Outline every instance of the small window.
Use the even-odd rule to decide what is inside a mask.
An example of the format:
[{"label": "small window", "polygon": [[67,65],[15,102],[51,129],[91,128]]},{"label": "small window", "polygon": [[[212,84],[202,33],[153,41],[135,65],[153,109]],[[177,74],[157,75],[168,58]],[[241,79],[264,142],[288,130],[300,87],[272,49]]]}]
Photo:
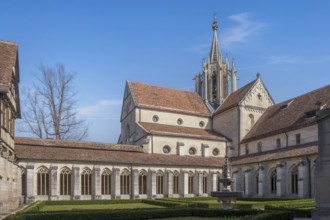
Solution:
[{"label": "small window", "polygon": [[301,144],[301,134],[296,134],[296,143],[297,145]]},{"label": "small window", "polygon": [[199,124],[200,127],[204,127],[205,125],[206,124],[202,121],[200,121]]},{"label": "small window", "polygon": [[262,100],[262,96],[259,92],[257,96],[259,100]]},{"label": "small window", "polygon": [[214,148],[216,149],[213,149],[212,154],[215,156],[219,155],[220,152],[218,148]]},{"label": "small window", "polygon": [[159,121],[159,117],[156,115],[154,115],[152,119],[154,123],[155,122],[158,122]]},{"label": "small window", "polygon": [[249,145],[247,144],[245,144],[245,154],[248,155],[249,153]]},{"label": "small window", "polygon": [[166,144],[163,148],[163,153],[167,154],[170,153],[171,149],[171,147],[167,145]]},{"label": "small window", "polygon": [[183,121],[180,117],[177,121],[178,126],[179,125],[182,125],[183,123]]},{"label": "small window", "polygon": [[279,137],[276,141],[276,145],[278,149],[279,148],[281,147],[281,139]]},{"label": "small window", "polygon": [[195,155],[196,153],[196,149],[192,147],[189,149],[189,154],[191,155]]},{"label": "small window", "polygon": [[258,142],[257,146],[258,150],[258,152],[262,152],[262,142]]}]

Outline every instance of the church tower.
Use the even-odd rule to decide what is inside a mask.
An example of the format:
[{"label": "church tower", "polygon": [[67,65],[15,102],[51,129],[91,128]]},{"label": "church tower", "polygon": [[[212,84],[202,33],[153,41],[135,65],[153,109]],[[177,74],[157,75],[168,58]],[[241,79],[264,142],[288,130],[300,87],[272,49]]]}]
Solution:
[{"label": "church tower", "polygon": [[207,62],[203,58],[202,69],[202,74],[198,73],[195,77],[195,89],[198,94],[203,98],[211,110],[214,111],[220,105],[221,105],[228,95],[232,92],[236,91],[236,83],[237,79],[236,74],[236,69],[233,62],[231,70],[229,67],[229,63],[227,55],[224,61],[222,57],[217,34],[218,24],[215,16],[212,24],[213,34],[213,38],[211,47],[209,55]]}]

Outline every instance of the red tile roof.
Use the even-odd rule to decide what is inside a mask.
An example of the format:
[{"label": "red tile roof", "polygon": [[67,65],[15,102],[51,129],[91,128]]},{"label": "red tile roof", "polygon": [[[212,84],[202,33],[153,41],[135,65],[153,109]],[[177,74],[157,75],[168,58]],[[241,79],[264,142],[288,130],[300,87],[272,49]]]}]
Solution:
[{"label": "red tile roof", "polygon": [[233,107],[238,105],[239,103],[253,86],[257,80],[255,80],[242,87],[228,96],[225,100],[223,104],[219,106],[219,108],[215,111],[214,115],[220,114],[221,113]]},{"label": "red tile roof", "polygon": [[162,87],[151,85],[135,82],[128,81],[129,88],[131,89],[133,98],[137,106],[142,107],[160,110],[164,110],[177,112],[191,114],[195,115],[210,116],[210,112],[202,99],[197,93],[184,91]]},{"label": "red tile roof", "polygon": [[322,106],[330,107],[330,85],[321,88],[313,91],[303,95],[269,107],[266,111],[256,123],[250,131],[242,141],[244,143],[265,137],[309,126],[316,124],[315,117],[314,118],[316,107],[316,103],[320,102]]},{"label": "red tile roof", "polygon": [[285,159],[304,156],[318,154],[318,143],[316,142],[311,142],[313,143],[308,143],[303,145],[287,147],[270,151],[243,156],[231,158],[231,165],[236,166],[234,165],[239,165],[264,162],[282,159]]},{"label": "red tile roof", "polygon": [[[193,167],[197,166],[201,167],[216,168],[220,167],[223,163],[223,158],[207,157],[170,155],[156,154],[151,154],[143,153],[140,147],[136,146],[129,146],[105,144],[70,141],[65,141],[43,140],[24,138],[16,138],[15,150],[19,161],[27,161],[31,160],[36,161],[53,162],[66,161],[69,163],[83,162],[84,163],[96,163],[115,164],[119,165],[124,164],[163,166],[180,166]],[[135,151],[134,149],[140,149]]]},{"label": "red tile roof", "polygon": [[[0,84],[8,84],[12,82],[12,68],[16,66],[18,49],[16,43],[9,42],[0,40]],[[1,88],[4,88],[9,89],[9,85],[1,85]]]},{"label": "red tile roof", "polygon": [[186,137],[204,139],[217,140],[224,141],[228,140],[227,138],[222,135],[214,131],[210,130],[195,128],[186,127],[178,126],[167,125],[154,123],[149,123],[142,122],[138,123],[149,133],[154,134],[166,135],[175,136]]}]

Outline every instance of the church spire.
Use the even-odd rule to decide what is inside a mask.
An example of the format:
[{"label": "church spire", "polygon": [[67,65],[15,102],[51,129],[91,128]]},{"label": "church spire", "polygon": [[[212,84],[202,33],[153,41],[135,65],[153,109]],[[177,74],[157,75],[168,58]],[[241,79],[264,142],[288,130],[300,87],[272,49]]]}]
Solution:
[{"label": "church spire", "polygon": [[213,34],[213,38],[211,47],[210,56],[210,63],[217,62],[221,61],[221,56],[219,44],[217,34],[218,24],[216,18],[216,16],[214,16],[214,20],[212,24]]}]

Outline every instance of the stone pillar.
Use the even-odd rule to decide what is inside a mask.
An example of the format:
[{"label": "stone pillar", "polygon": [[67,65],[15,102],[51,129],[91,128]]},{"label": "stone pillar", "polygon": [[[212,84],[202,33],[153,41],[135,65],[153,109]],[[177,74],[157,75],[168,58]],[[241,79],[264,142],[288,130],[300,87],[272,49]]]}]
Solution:
[{"label": "stone pillar", "polygon": [[27,165],[26,168],[26,203],[29,204],[34,202],[35,200],[35,178],[34,165]]},{"label": "stone pillar", "polygon": [[188,196],[188,172],[186,171],[181,171],[180,175],[179,176],[179,192],[180,196],[185,197],[187,194]]},{"label": "stone pillar", "polygon": [[121,197],[120,186],[121,188],[120,183],[120,169],[118,168],[114,168],[113,170],[112,181],[112,185],[111,183],[112,189],[113,198],[118,199],[122,198]]},{"label": "stone pillar", "polygon": [[152,170],[149,170],[149,173],[147,177],[147,190],[148,198],[156,198],[156,171]]},{"label": "stone pillar", "polygon": [[218,191],[218,185],[217,187],[218,181],[218,177],[216,172],[211,172],[209,173],[208,182],[208,194],[210,197],[211,193],[212,192]]},{"label": "stone pillar", "polygon": [[164,176],[164,197],[172,197],[173,193],[173,172],[171,171],[167,171]]},{"label": "stone pillar", "polygon": [[243,182],[242,177],[242,172],[240,168],[239,170],[238,170],[234,172],[233,172],[232,176],[233,174],[233,179],[234,181],[232,187],[233,185],[233,191],[243,191],[242,182]]},{"label": "stone pillar", "polygon": [[50,177],[50,200],[58,200],[59,196],[58,198],[58,192],[57,188],[58,184],[58,171],[57,173],[58,167],[56,166],[51,166],[50,169],[49,173]]},{"label": "stone pillar", "polygon": [[92,184],[92,198],[95,199],[100,199],[101,197],[101,180],[100,168],[99,166],[95,166],[93,167]]},{"label": "stone pillar", "polygon": [[282,163],[278,163],[276,170],[277,178],[277,190],[276,195],[279,197],[285,197],[287,194],[287,173],[286,164]]},{"label": "stone pillar", "polygon": [[267,181],[268,183],[267,179],[268,177],[266,172],[266,168],[264,166],[260,166],[259,169],[259,180],[258,187],[259,193],[258,191],[258,196],[265,197],[263,196],[267,196]]},{"label": "stone pillar", "polygon": [[132,174],[132,193],[133,199],[135,198],[139,198],[139,170],[137,169],[133,169]]},{"label": "stone pillar", "polygon": [[81,188],[80,183],[81,185],[80,171],[80,167],[76,167],[74,166],[72,170],[72,177],[71,175],[72,181],[72,191],[73,199],[75,200],[79,200],[81,196]]},{"label": "stone pillar", "polygon": [[318,158],[316,162],[315,173],[315,191],[316,209],[312,213],[312,220],[326,220],[330,219],[330,188],[326,185],[330,183],[330,171],[329,173],[330,167],[330,108],[329,108],[318,112],[317,116],[318,128],[318,133],[319,153]]},{"label": "stone pillar", "polygon": [[244,185],[245,191],[245,195],[250,196],[254,195],[253,194],[253,188],[252,177],[252,173],[251,169],[244,171],[244,181],[245,187]]},{"label": "stone pillar", "polygon": [[177,155],[182,156],[184,155],[184,143],[182,142],[177,142]]},{"label": "stone pillar", "polygon": [[299,162],[298,171],[298,197],[302,198],[306,198],[310,197],[310,176],[309,165],[309,161],[305,160]]},{"label": "stone pillar", "polygon": [[205,157],[209,157],[209,145],[206,144],[202,144],[202,156]]},{"label": "stone pillar", "polygon": [[197,172],[195,173],[194,184],[194,194],[197,196],[201,196],[203,193],[203,173],[201,172]]}]

